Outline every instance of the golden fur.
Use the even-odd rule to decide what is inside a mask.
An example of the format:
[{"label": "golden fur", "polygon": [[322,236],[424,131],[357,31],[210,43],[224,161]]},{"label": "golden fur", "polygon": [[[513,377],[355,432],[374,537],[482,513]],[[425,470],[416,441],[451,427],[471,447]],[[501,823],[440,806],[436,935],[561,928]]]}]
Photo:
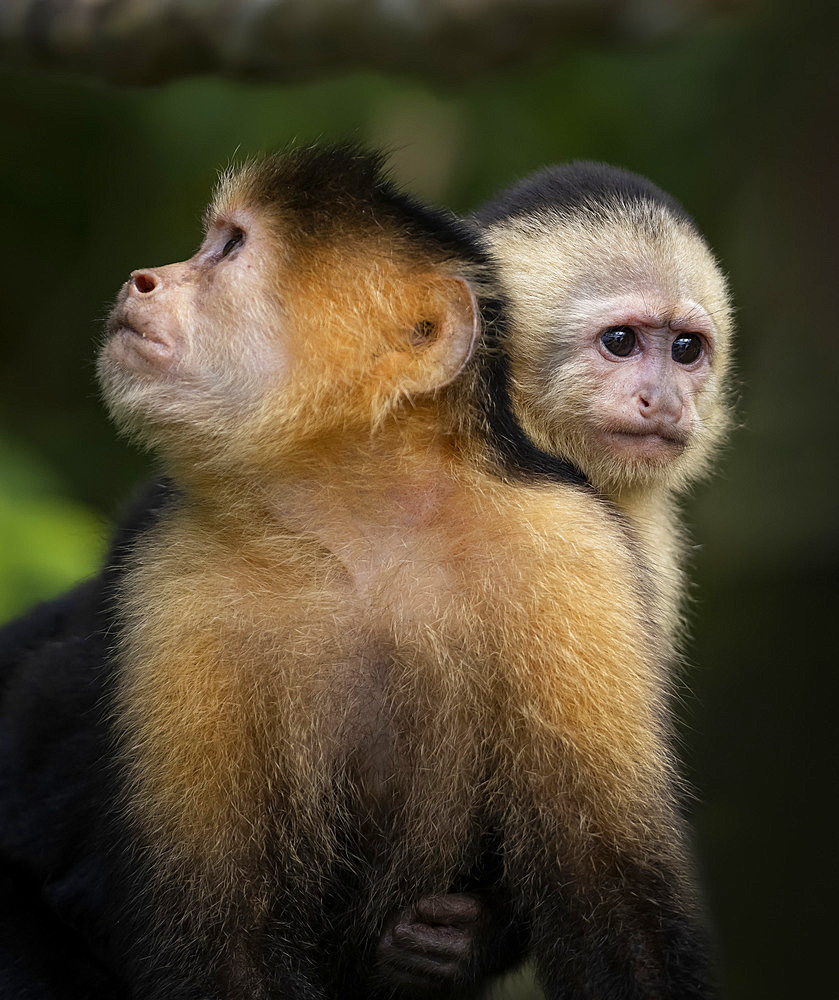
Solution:
[{"label": "golden fur", "polygon": [[[663,726],[659,638],[650,629],[633,558],[618,520],[594,496],[573,487],[503,482],[479,433],[472,334],[483,274],[395,239],[388,223],[297,243],[292,210],[255,208],[252,176],[226,179],[209,218],[208,248],[234,225],[248,228],[239,263],[178,265],[152,271],[158,298],[128,294],[119,308],[138,329],[178,316],[176,361],[158,378],[129,372],[109,345],[100,364],[106,395],[116,417],[159,449],[184,486],[184,497],[139,545],[123,592],[118,725],[128,789],[126,809],[139,828],[160,894],[179,886],[181,932],[200,940],[205,922],[223,926],[230,995],[259,995],[251,980],[235,971],[266,926],[301,935],[337,865],[361,871],[378,857],[365,901],[369,922],[426,894],[449,891],[474,856],[482,829],[500,831],[505,869],[518,886],[545,879],[608,885],[609,859],[622,852],[642,863],[653,850],[681,869],[679,837],[672,832],[672,777]],[[283,355],[273,383],[254,377],[213,423],[191,387],[229,373],[196,373],[196,342],[210,334],[230,338],[224,357]],[[249,265],[268,289],[253,293],[224,275]],[[198,295],[213,295],[220,322],[192,320]],[[179,379],[189,380],[175,403],[169,388]],[[359,856],[347,855],[347,838],[360,838]]]},{"label": "golden fur", "polygon": [[[132,573],[127,587],[122,720],[132,777],[133,801],[158,859],[158,877],[193,885],[203,905],[218,907],[240,897],[251,928],[271,901],[261,861],[273,852],[283,859],[283,898],[317,892],[335,851],[336,815],[349,808],[356,822],[382,826],[391,845],[389,868],[371,895],[371,906],[386,911],[426,893],[445,891],[456,879],[478,815],[504,831],[510,864],[517,868],[516,841],[524,837],[526,864],[532,863],[530,836],[566,852],[543,862],[584,876],[584,858],[616,844],[646,853],[650,825],[669,829],[667,754],[659,736],[661,680],[649,664],[655,655],[636,603],[624,593],[638,587],[617,526],[581,494],[508,487],[454,470],[448,474],[455,487],[417,533],[405,525],[404,554],[378,564],[360,594],[341,562],[293,523],[267,527],[258,517],[239,535],[188,509],[161,524]],[[369,465],[354,468],[360,479],[380,477],[382,460],[410,465],[420,456],[373,449]],[[337,801],[332,779],[346,773],[354,791]]]}]

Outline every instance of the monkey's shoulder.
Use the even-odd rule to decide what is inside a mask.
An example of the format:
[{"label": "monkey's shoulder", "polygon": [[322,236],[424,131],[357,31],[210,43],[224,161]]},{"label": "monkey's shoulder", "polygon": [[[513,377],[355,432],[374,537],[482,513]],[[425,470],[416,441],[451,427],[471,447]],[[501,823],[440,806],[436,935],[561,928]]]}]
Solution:
[{"label": "monkey's shoulder", "polygon": [[626,521],[614,505],[583,488],[560,485],[505,483],[490,485],[477,493],[471,522],[470,543],[463,546],[466,562],[475,562],[474,569],[484,561],[497,562],[496,572],[485,571],[488,580],[497,581],[499,571],[516,580],[530,566],[547,587],[565,589],[576,584],[578,577],[589,576],[598,586],[606,574],[621,579],[632,579],[637,558],[633,545],[627,538]]}]

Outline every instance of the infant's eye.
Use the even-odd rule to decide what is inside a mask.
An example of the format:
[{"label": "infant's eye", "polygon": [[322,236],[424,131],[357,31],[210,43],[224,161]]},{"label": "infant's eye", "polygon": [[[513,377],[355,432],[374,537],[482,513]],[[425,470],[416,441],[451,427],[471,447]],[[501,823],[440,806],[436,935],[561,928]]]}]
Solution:
[{"label": "infant's eye", "polygon": [[225,258],[236,248],[244,243],[245,233],[238,229],[233,236],[226,242],[221,252],[221,258]]},{"label": "infant's eye", "polygon": [[702,352],[702,342],[699,336],[695,334],[684,334],[676,338],[673,343],[671,349],[671,355],[674,361],[683,365],[689,365],[698,359]]},{"label": "infant's eye", "polygon": [[607,329],[601,336],[601,342],[608,352],[619,357],[625,357],[631,354],[636,344],[636,336],[632,327],[620,326]]}]

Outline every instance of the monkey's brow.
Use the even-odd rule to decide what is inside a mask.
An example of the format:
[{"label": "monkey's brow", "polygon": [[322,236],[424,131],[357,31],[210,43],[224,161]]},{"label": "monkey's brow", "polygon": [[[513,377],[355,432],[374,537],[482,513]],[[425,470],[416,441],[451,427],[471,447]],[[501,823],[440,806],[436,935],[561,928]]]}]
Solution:
[{"label": "monkey's brow", "polygon": [[694,328],[701,327],[703,330],[714,325],[709,313],[704,307],[697,303],[692,308],[673,317],[667,323],[672,331],[676,332],[681,331],[688,331]]},{"label": "monkey's brow", "polygon": [[206,207],[202,216],[202,224],[205,232],[214,226],[220,227],[237,225],[234,219],[236,212],[227,206],[211,203]]},{"label": "monkey's brow", "polygon": [[662,302],[653,300],[645,293],[641,293],[640,300],[642,307],[638,312],[638,321],[643,324],[662,329],[668,328],[674,332],[696,330],[700,332],[710,331],[713,327],[713,322],[708,312],[698,301],[683,301],[677,305],[681,307],[679,312],[675,312],[675,307],[667,308]]},{"label": "monkey's brow", "polygon": [[204,212],[202,218],[202,231],[205,236],[213,226],[217,228],[234,227],[237,225],[229,214],[219,211],[209,206]]}]

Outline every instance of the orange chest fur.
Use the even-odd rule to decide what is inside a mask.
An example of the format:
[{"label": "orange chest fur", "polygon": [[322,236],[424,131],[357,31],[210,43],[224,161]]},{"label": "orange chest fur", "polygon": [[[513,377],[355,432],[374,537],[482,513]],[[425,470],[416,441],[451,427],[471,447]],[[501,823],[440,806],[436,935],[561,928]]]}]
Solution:
[{"label": "orange chest fur", "polygon": [[[241,850],[245,840],[273,838],[287,815],[321,829],[341,804],[334,801],[336,783],[344,789],[354,810],[375,818],[397,809],[433,815],[447,808],[461,823],[480,778],[483,709],[473,656],[461,624],[470,620],[465,608],[421,580],[402,602],[369,600],[364,615],[341,575],[328,568],[299,565],[280,577],[225,560],[184,559],[161,545],[156,558],[134,568],[124,593],[128,616],[121,649],[120,723],[133,793],[133,808],[150,828],[180,844],[193,844],[197,854]],[[232,841],[219,848],[219,837]]]},{"label": "orange chest fur", "polygon": [[[442,849],[438,830],[459,830],[482,805],[481,787],[489,772],[504,796],[545,784],[554,800],[564,792],[560,760],[573,746],[580,766],[612,790],[597,800],[618,803],[646,793],[648,762],[657,756],[654,715],[655,683],[636,653],[642,648],[626,615],[620,639],[613,634],[612,582],[627,572],[622,550],[589,545],[584,524],[576,523],[574,546],[554,544],[548,529],[559,521],[552,506],[534,507],[533,528],[504,536],[488,531],[486,521],[438,560],[393,559],[360,595],[342,567],[299,539],[291,539],[278,558],[261,560],[183,526],[148,541],[125,586],[118,715],[133,810],[156,838],[206,858],[240,855],[249,846],[287,839],[289,846],[324,838],[335,814],[399,811],[431,854]],[[349,797],[335,800],[336,779]]]}]

